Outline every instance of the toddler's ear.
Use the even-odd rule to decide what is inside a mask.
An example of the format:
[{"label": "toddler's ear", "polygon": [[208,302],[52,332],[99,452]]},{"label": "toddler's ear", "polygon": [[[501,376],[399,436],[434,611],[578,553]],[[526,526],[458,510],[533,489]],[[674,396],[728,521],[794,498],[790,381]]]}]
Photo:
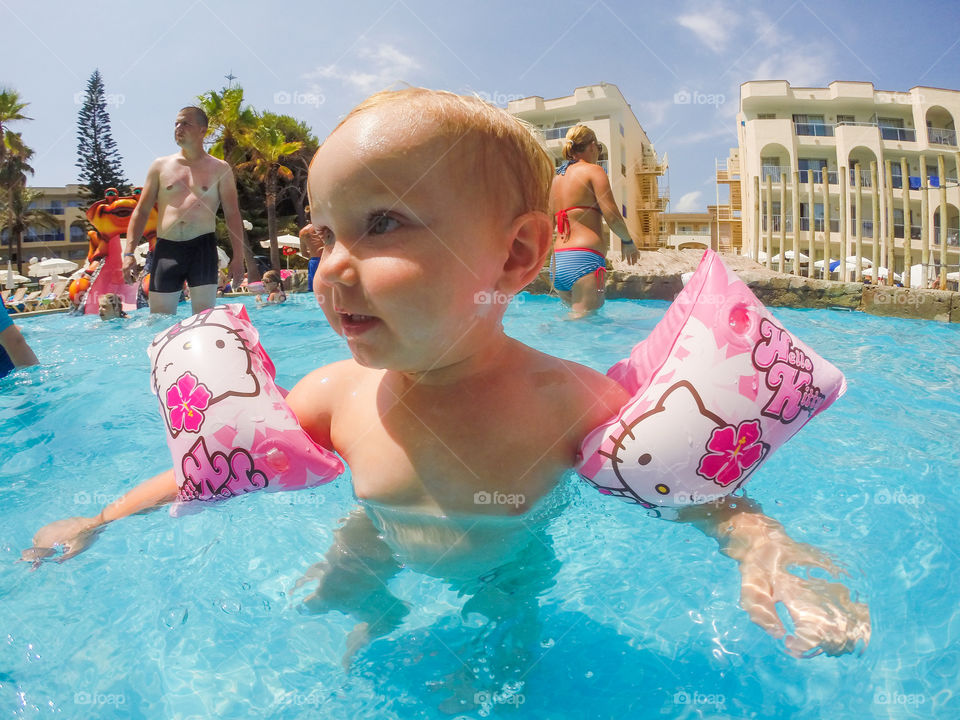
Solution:
[{"label": "toddler's ear", "polygon": [[543,266],[550,247],[552,232],[550,220],[544,212],[531,211],[518,216],[513,222],[510,232],[512,238],[500,282],[497,289],[507,294],[512,295],[519,292],[536,278]]}]

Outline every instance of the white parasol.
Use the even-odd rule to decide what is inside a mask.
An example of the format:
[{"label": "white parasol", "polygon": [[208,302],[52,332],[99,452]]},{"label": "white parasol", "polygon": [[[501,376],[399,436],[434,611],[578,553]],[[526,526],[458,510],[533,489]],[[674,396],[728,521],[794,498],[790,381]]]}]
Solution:
[{"label": "white parasol", "polygon": [[59,258],[50,258],[31,265],[28,271],[28,275],[32,277],[42,277],[50,275],[69,273],[77,269],[79,264],[68,260]]}]

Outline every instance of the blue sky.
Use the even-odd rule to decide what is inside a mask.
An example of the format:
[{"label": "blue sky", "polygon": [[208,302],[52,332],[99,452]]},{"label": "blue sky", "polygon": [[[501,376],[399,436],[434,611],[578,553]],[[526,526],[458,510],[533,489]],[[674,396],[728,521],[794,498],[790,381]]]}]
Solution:
[{"label": "blue sky", "polygon": [[[502,105],[509,99],[536,95],[548,98],[570,95],[575,87],[604,81],[618,85],[660,154],[669,153],[672,210],[697,210],[714,201],[714,158],[724,159],[736,141],[735,122],[741,81],[783,78],[795,86],[823,86],[835,79],[869,81],[882,90],[906,90],[917,85],[960,89],[960,2],[817,0],[786,2],[680,0],[676,3],[597,0],[543,2],[396,0],[339,2],[174,0],[162,3],[0,2],[0,26],[5,29],[0,85],[18,90],[34,120],[17,125],[36,154],[33,185],[61,185],[76,181],[76,120],[88,76],[98,66],[105,80],[114,135],[129,179],[139,185],[153,157],[173,152],[173,119],[177,110],[203,92],[223,87],[231,70],[255,108],[293,115],[307,122],[322,140],[338,119],[367,94],[399,82],[480,95]],[[674,100],[683,91],[702,102],[679,103]]]}]

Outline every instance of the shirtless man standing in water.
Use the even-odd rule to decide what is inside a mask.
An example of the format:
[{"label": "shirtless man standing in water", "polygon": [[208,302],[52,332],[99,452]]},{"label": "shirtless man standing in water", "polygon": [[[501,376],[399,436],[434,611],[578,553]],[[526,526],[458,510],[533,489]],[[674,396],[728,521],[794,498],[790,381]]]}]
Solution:
[{"label": "shirtless man standing in water", "polygon": [[155,159],[149,169],[139,202],[131,217],[124,253],[123,268],[125,282],[135,282],[136,266],[133,250],[140,241],[151,209],[158,204],[158,230],[149,285],[149,304],[151,313],[175,314],[184,281],[189,285],[193,314],[214,306],[217,289],[218,257],[215,231],[216,211],[222,205],[233,252],[230,270],[234,286],[239,286],[243,279],[242,226],[234,177],[228,163],[208,155],[202,145],[208,126],[206,114],[198,107],[185,107],[178,112],[175,124],[175,140],[181,152]]}]

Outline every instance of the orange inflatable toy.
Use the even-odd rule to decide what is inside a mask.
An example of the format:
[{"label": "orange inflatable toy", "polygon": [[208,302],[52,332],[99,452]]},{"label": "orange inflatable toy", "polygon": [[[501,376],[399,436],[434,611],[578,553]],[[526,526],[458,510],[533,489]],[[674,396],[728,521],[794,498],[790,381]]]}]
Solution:
[{"label": "orange inflatable toy", "polygon": [[[137,284],[124,284],[122,269],[123,248],[121,238],[127,231],[131,214],[139,202],[141,188],[135,188],[132,195],[122,197],[116,188],[110,188],[105,191],[104,199],[92,204],[86,211],[87,219],[97,229],[88,232],[89,244],[87,259],[88,265],[81,276],[72,281],[68,291],[70,299],[82,312],[97,314],[100,296],[109,293],[114,293],[121,298],[124,311],[136,309]],[[151,251],[155,243],[158,214],[155,206],[151,211],[144,234]]]}]

